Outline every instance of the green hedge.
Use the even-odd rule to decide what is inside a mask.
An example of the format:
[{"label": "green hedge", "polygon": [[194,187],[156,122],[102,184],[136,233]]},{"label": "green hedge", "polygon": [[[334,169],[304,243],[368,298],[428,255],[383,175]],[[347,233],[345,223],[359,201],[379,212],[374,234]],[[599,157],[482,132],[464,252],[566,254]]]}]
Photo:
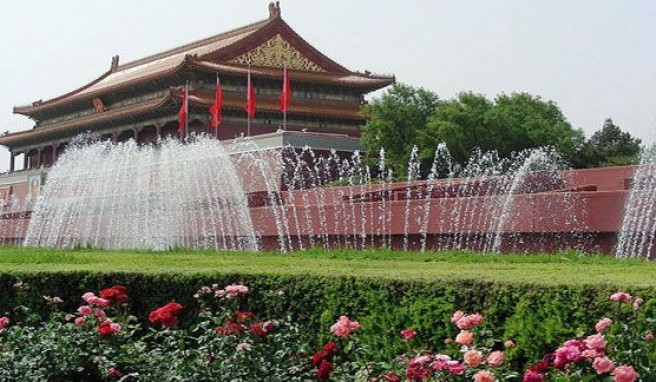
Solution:
[{"label": "green hedge", "polygon": [[[584,332],[590,333],[598,319],[611,313],[615,306],[608,297],[619,288],[610,285],[570,286],[552,286],[494,283],[467,280],[403,281],[342,277],[224,274],[201,273],[193,275],[185,274],[89,273],[0,273],[0,313],[12,315],[14,306],[23,305],[45,315],[49,311],[41,296],[58,296],[64,299],[66,311],[75,311],[82,301],[80,297],[86,291],[97,291],[115,284],[123,284],[128,288],[131,312],[144,319],[152,309],[172,300],[178,301],[186,307],[184,320],[190,320],[195,313],[196,305],[192,295],[201,285],[242,283],[251,287],[248,305],[263,318],[284,318],[290,316],[302,326],[308,337],[317,341],[324,341],[338,315],[346,315],[360,322],[363,328],[359,336],[363,342],[381,350],[381,355],[386,359],[405,350],[398,341],[389,340],[398,337],[400,329],[411,328],[417,330],[424,342],[438,346],[448,337],[454,338],[458,331],[449,321],[454,310],[482,313],[499,344],[510,338],[518,345],[509,352],[517,364],[536,360],[566,340]],[[643,306],[650,316],[656,317],[656,287],[632,288],[626,291],[642,297],[647,301]],[[13,285],[20,281],[27,283],[29,289],[19,292]],[[273,297],[275,291],[284,291],[284,297]]]}]

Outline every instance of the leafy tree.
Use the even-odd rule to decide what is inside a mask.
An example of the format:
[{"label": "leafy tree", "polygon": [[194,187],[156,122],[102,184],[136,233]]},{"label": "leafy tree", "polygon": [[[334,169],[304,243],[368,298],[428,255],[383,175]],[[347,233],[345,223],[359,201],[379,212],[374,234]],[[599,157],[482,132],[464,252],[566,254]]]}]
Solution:
[{"label": "leafy tree", "polygon": [[434,145],[440,142],[446,142],[455,160],[463,163],[475,148],[479,148],[483,151],[497,150],[500,157],[510,157],[513,152],[544,146],[555,146],[566,159],[573,159],[584,142],[584,136],[582,131],[571,126],[555,103],[551,101],[544,101],[539,97],[525,93],[501,94],[492,102],[480,94],[460,93],[455,99],[439,102],[437,111],[431,116],[422,140],[422,145]]},{"label": "leafy tree", "polygon": [[438,99],[437,94],[422,88],[416,88],[402,84],[395,84],[380,98],[374,100],[363,108],[363,113],[370,118],[363,131],[362,140],[367,150],[369,159],[377,158],[382,147],[386,150],[386,160],[398,176],[405,175],[408,159],[413,146],[418,144],[419,132],[425,128],[428,118],[436,110]]},{"label": "leafy tree", "polygon": [[626,165],[635,163],[641,151],[641,140],[633,137],[627,132],[623,132],[620,127],[614,124],[611,118],[605,120],[602,129],[594,133],[588,142],[587,141],[581,152],[579,163],[576,163],[577,167],[592,167],[622,165]]},{"label": "leafy tree", "polygon": [[487,115],[486,122],[500,156],[507,157],[513,152],[517,152],[526,149],[544,146],[554,146],[568,161],[573,158],[584,143],[584,135],[582,130],[573,128],[556,104],[552,101],[544,101],[538,96],[534,96],[527,93],[514,93],[509,96],[504,94],[499,95],[495,100],[495,107]]},{"label": "leafy tree", "polygon": [[464,92],[449,100],[439,100],[436,94],[421,88],[416,89],[406,85],[396,85],[379,99],[375,100],[363,110],[371,119],[365,126],[363,141],[370,159],[376,157],[381,147],[386,149],[388,162],[394,169],[397,176],[405,174],[409,156],[414,145],[419,145],[423,173],[429,169],[437,147],[441,142],[445,142],[455,162],[465,163],[473,151],[478,148],[483,151],[497,150],[500,157],[510,157],[515,152],[545,146],[553,146],[569,161],[576,162],[580,160],[579,153],[585,143],[583,131],[572,127],[556,104],[526,93],[501,94],[492,101],[479,94]]},{"label": "leafy tree", "polygon": [[495,105],[481,94],[461,93],[454,99],[439,102],[437,110],[432,114],[425,129],[421,131],[419,143],[422,148],[422,158],[430,160],[433,154],[430,150],[435,148],[440,142],[445,142],[453,158],[458,162],[465,162],[474,148],[478,147],[485,151],[496,148],[495,143],[491,141],[491,137],[486,128],[486,116]]}]

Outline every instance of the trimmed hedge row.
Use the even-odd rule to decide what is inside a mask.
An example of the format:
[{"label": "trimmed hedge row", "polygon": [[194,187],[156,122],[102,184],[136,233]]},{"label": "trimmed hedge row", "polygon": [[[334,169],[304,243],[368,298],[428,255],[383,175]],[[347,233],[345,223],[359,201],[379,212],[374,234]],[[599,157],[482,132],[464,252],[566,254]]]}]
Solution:
[{"label": "trimmed hedge row", "polygon": [[[301,326],[310,340],[325,341],[330,327],[341,314],[361,322],[363,328],[359,334],[362,342],[379,351],[383,360],[405,351],[398,341],[389,341],[399,336],[399,331],[406,328],[416,329],[423,342],[439,345],[448,337],[453,338],[458,330],[449,322],[453,311],[479,312],[486,317],[487,326],[499,343],[511,338],[517,345],[508,355],[519,364],[536,360],[566,340],[584,332],[590,333],[599,318],[610,314],[616,306],[608,297],[619,288],[609,285],[571,286],[546,286],[526,284],[508,284],[466,280],[403,281],[342,277],[278,276],[210,273],[193,274],[160,274],[72,272],[66,273],[0,273],[0,315],[12,315],[14,307],[23,305],[40,314],[46,315],[49,309],[41,296],[58,296],[64,299],[65,311],[75,311],[82,301],[80,297],[86,290],[95,292],[115,284],[126,285],[130,299],[130,311],[143,320],[152,309],[172,300],[180,302],[185,308],[182,325],[194,316],[197,305],[192,296],[199,287],[216,283],[222,286],[237,283],[247,284],[251,289],[247,304],[262,318],[291,318]],[[651,317],[656,317],[656,286],[645,288],[631,288],[628,292],[646,299],[643,307]],[[19,282],[27,283],[28,288],[20,291],[14,285]]]}]

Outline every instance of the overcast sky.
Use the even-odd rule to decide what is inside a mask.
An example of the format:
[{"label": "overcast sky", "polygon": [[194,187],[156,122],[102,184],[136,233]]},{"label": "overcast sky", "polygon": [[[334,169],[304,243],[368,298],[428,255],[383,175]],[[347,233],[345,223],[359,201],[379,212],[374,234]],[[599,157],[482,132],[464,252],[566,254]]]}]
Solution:
[{"label": "overcast sky", "polygon": [[[314,47],[349,69],[395,75],[399,82],[431,89],[446,99],[461,91],[472,91],[492,97],[501,92],[525,91],[556,102],[573,125],[583,129],[588,136],[601,127],[605,118],[611,117],[621,128],[640,138],[649,139],[656,128],[656,1],[646,0],[543,0],[490,1],[436,0],[376,1],[334,0],[330,1],[282,0],[282,17]],[[17,131],[32,128],[32,120],[12,113],[12,107],[58,96],[90,81],[109,69],[112,55],[119,54],[123,63],[268,17],[268,0],[135,1],[131,0],[94,1],[84,0],[0,0],[0,131]],[[0,172],[8,168],[8,151],[0,150]]]}]

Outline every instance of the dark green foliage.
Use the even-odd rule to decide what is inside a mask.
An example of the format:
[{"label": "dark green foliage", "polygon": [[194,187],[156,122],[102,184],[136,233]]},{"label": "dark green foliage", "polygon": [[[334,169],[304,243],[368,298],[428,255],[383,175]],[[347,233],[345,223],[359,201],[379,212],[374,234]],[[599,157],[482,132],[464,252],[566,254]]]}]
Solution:
[{"label": "dark green foliage", "polygon": [[398,84],[392,88],[379,99],[375,100],[363,110],[371,119],[366,125],[363,134],[363,141],[370,159],[377,157],[381,147],[385,148],[389,165],[393,167],[397,175],[404,174],[414,144],[421,148],[420,156],[424,175],[429,170],[438,144],[445,142],[456,163],[464,164],[476,148],[485,151],[497,150],[501,158],[510,158],[512,154],[528,149],[548,146],[555,147],[567,161],[576,161],[586,138],[581,130],[573,128],[555,103],[527,93],[500,94],[492,101],[479,94],[464,92],[449,100],[438,100],[437,95],[426,90]]},{"label": "dark green foliage", "polygon": [[377,159],[381,148],[385,148],[387,161],[397,176],[405,176],[409,155],[414,145],[418,144],[420,135],[424,132],[428,119],[435,110],[438,103],[438,96],[431,91],[421,88],[415,88],[402,84],[395,84],[380,98],[374,100],[363,108],[363,113],[370,118],[366,125],[362,135],[362,140],[367,150],[367,154],[370,159]]},{"label": "dark green foliage", "polygon": [[581,151],[577,160],[573,164],[577,167],[593,167],[606,166],[629,165],[636,162],[641,150],[641,140],[637,138],[632,137],[630,133],[624,132],[609,118],[605,120],[602,129],[594,133],[592,137],[586,142]]},{"label": "dark green foliage", "polygon": [[[619,287],[608,285],[573,285],[549,286],[520,283],[494,283],[482,281],[435,280],[431,281],[406,281],[343,277],[219,274],[159,274],[78,272],[54,273],[0,273],[0,311],[16,321],[21,313],[13,308],[23,304],[45,316],[49,311],[41,296],[59,296],[65,300],[64,311],[75,311],[81,302],[80,296],[87,291],[97,291],[115,284],[126,285],[130,299],[130,310],[143,321],[151,310],[173,300],[185,306],[182,324],[191,320],[198,306],[192,296],[199,286],[215,283],[226,285],[237,282],[248,285],[252,291],[246,303],[262,317],[291,317],[308,337],[320,343],[326,339],[328,329],[340,315],[346,315],[362,323],[363,328],[359,336],[362,342],[379,351],[382,359],[404,351],[403,345],[399,340],[399,331],[408,328],[417,330],[422,341],[437,347],[448,337],[454,338],[458,330],[448,321],[454,311],[479,312],[484,315],[496,341],[513,340],[519,345],[511,353],[515,363],[536,361],[546,352],[551,351],[563,341],[583,332],[591,332],[598,319],[611,313],[614,305],[608,298]],[[643,307],[648,317],[656,317],[656,287],[633,287],[627,291],[648,301]],[[14,285],[20,281],[29,288],[19,293]],[[285,298],[270,298],[282,292]]]}]

